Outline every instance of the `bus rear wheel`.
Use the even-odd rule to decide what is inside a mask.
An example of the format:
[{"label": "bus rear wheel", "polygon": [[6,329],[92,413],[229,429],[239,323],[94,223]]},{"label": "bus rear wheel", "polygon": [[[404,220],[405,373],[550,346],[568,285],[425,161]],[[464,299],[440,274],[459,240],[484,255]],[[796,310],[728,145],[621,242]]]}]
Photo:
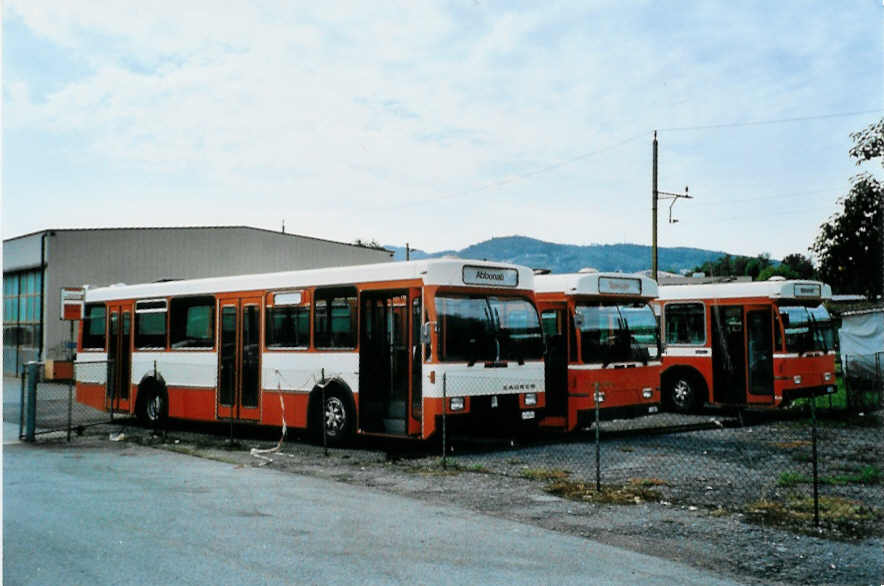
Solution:
[{"label": "bus rear wheel", "polygon": [[164,424],[168,416],[168,403],[165,393],[161,390],[153,388],[145,389],[143,399],[139,401],[139,406],[137,414],[138,418],[143,425],[154,426]]},{"label": "bus rear wheel", "polygon": [[669,402],[675,411],[683,413],[688,413],[698,409],[699,393],[698,385],[694,377],[686,373],[680,373],[671,378],[668,388],[668,396]]}]

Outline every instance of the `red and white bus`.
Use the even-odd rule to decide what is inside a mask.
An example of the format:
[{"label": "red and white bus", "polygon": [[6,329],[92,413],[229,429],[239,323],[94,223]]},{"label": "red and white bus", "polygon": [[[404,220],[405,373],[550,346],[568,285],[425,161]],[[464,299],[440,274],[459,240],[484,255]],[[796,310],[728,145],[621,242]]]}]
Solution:
[{"label": "red and white bus", "polygon": [[657,412],[660,401],[660,374],[661,368],[659,331],[654,313],[648,303],[657,296],[657,283],[647,277],[617,273],[582,272],[574,274],[540,275],[535,276],[536,299],[547,342],[546,407],[541,427],[569,430],[589,424],[594,417],[596,384],[599,392],[599,416],[608,419],[617,417],[641,415]]},{"label": "red and white bus", "polygon": [[830,317],[822,302],[831,298],[831,287],[820,282],[793,280],[774,277],[767,281],[662,286],[655,306],[661,318],[665,347],[661,380],[666,403],[675,410],[686,412],[707,404],[745,406],[782,406],[797,398],[835,392],[835,339]]},{"label": "red and white bus", "polygon": [[533,299],[533,272],[515,265],[456,259],[427,260],[87,289],[77,357],[77,400],[94,408],[136,415],[149,422],[167,417],[205,421],[238,421],[279,426],[285,416],[286,425],[321,432],[323,421],[328,440],[336,443],[355,433],[427,438],[437,430],[444,407],[453,424],[468,420],[490,426],[533,421],[544,400],[542,332]]}]

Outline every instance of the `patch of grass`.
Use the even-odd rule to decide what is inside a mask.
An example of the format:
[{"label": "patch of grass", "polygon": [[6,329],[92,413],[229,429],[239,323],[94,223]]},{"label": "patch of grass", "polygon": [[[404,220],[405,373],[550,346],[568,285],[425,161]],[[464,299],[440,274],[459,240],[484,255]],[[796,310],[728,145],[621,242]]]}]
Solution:
[{"label": "patch of grass", "polygon": [[665,485],[663,481],[651,478],[634,478],[624,485],[601,485],[600,490],[596,490],[595,484],[563,480],[559,480],[548,485],[545,490],[551,494],[577,501],[605,504],[613,504],[632,505],[644,502],[658,502],[663,500],[663,495],[653,487]]},{"label": "patch of grass", "polygon": [[552,480],[564,480],[569,476],[570,472],[563,469],[555,469],[527,468],[520,471],[521,477],[531,480],[551,481]]},{"label": "patch of grass", "polygon": [[634,448],[629,446],[623,446],[619,448],[621,450],[620,451],[629,453],[630,452],[634,452]]},{"label": "patch of grass", "polygon": [[[871,534],[875,531],[875,522],[881,517],[881,513],[876,509],[853,500],[840,497],[820,496],[819,501],[820,526],[847,537],[861,537]],[[790,498],[783,502],[764,500],[757,501],[746,506],[744,513],[749,520],[792,529],[807,530],[812,528],[814,517],[814,508],[813,499],[808,496],[798,498]]]},{"label": "patch of grass", "polygon": [[491,471],[481,464],[464,464],[452,459],[448,459],[444,462],[440,457],[427,463],[420,465],[412,464],[406,467],[410,471],[418,474],[443,476],[454,475],[464,472],[479,473],[488,473]]},{"label": "patch of grass", "polygon": [[[819,476],[819,483],[823,485],[843,485],[856,484],[871,485],[880,483],[882,480],[882,474],[881,469],[876,466],[870,465],[862,468],[854,472],[843,473],[830,476]],[[777,485],[781,487],[792,487],[802,484],[808,484],[813,482],[812,477],[802,473],[791,471],[782,472],[777,481]]]},{"label": "patch of grass", "polygon": [[882,477],[881,469],[876,466],[870,465],[862,468],[856,472],[852,473],[840,474],[828,477],[823,477],[819,480],[824,484],[837,485],[858,484],[869,485],[881,483]]},{"label": "patch of grass", "polygon": [[806,475],[801,473],[790,471],[781,473],[777,481],[777,485],[781,487],[793,487],[799,484],[809,483],[813,480]]}]

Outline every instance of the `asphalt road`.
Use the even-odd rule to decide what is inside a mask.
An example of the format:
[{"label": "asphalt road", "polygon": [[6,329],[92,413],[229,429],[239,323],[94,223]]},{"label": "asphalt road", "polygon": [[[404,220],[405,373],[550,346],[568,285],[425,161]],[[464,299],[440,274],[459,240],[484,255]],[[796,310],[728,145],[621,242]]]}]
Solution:
[{"label": "asphalt road", "polygon": [[479,515],[453,506],[443,507],[334,482],[252,467],[240,467],[125,443],[104,443],[88,446],[17,443],[17,426],[5,425],[3,455],[3,581],[7,584],[230,584],[353,583],[644,584],[712,584],[728,582],[687,566],[510,521]]}]

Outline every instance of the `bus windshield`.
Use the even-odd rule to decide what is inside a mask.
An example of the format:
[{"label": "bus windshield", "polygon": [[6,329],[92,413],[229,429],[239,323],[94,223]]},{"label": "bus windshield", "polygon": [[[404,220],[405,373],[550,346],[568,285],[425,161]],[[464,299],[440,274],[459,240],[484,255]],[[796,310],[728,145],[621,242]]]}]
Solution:
[{"label": "bus windshield", "polygon": [[798,352],[799,354],[810,351],[827,351],[834,348],[834,332],[830,317],[823,304],[813,308],[809,308],[802,306],[779,306],[779,311],[783,324],[786,340],[786,349],[791,352]]},{"label": "bus windshield", "polygon": [[544,350],[541,328],[536,308],[528,299],[517,297],[505,297],[482,295],[460,295],[446,294],[436,296],[435,305],[438,323],[439,357],[442,361],[465,361],[472,364],[478,361],[513,361],[538,360],[542,358]]},{"label": "bus windshield", "polygon": [[659,357],[659,332],[655,316],[649,305],[642,303],[614,305],[599,304],[595,305],[581,304],[576,307],[579,328],[581,332],[582,359],[584,363],[601,363],[605,365],[615,362],[630,362],[637,361],[646,362],[650,358]]}]

